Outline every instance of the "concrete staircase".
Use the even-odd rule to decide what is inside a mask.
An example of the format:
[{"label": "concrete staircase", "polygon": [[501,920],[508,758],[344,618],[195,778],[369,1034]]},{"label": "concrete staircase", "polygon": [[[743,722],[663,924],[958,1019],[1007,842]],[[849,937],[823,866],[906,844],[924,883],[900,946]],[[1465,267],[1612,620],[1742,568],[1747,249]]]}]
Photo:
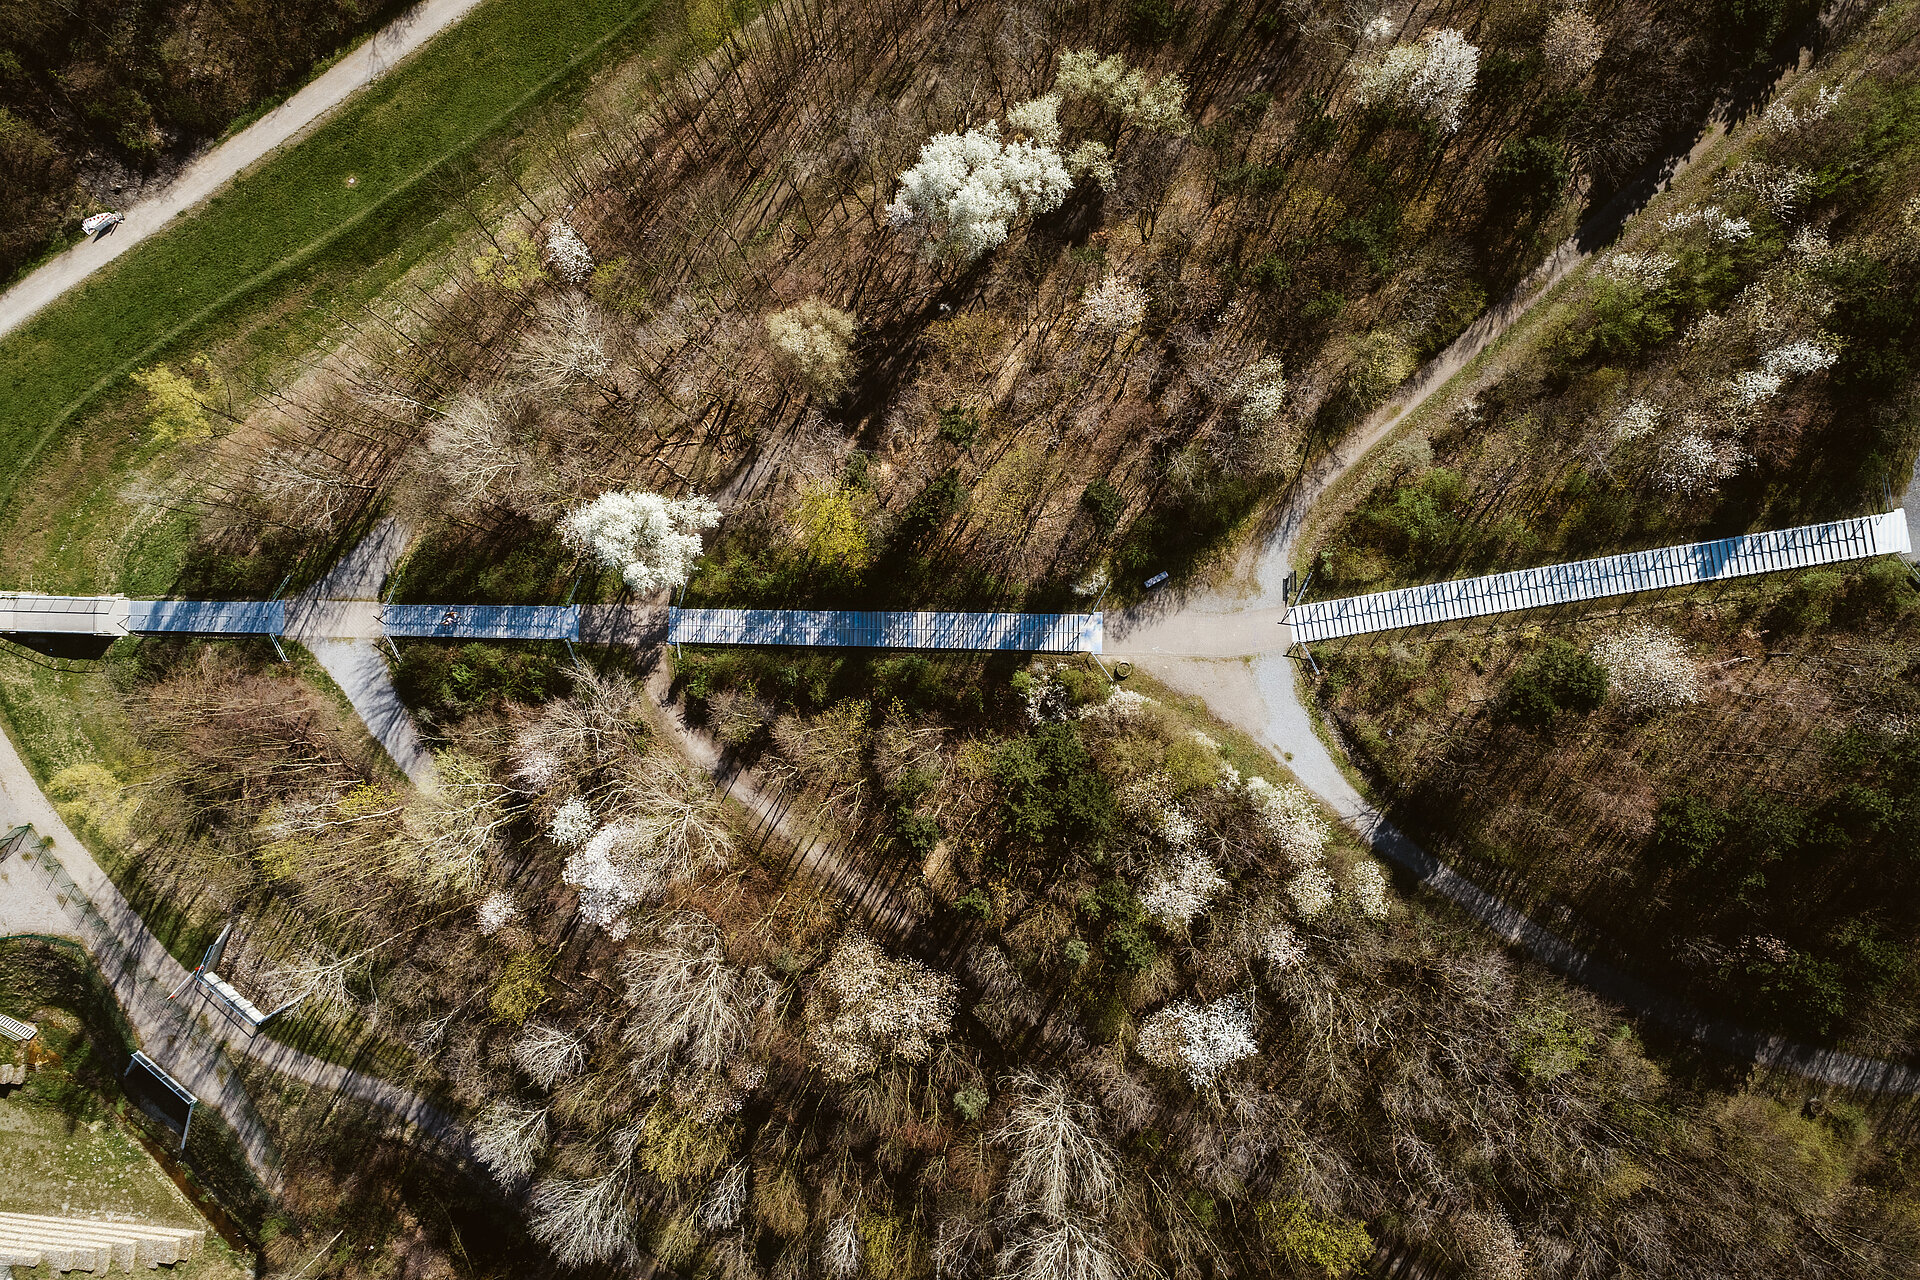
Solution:
[{"label": "concrete staircase", "polygon": [[204,1247],[205,1230],[0,1212],[0,1266],[35,1267],[44,1265],[61,1272],[77,1270],[102,1274],[116,1266],[130,1272],[138,1265],[149,1269],[198,1256]]}]

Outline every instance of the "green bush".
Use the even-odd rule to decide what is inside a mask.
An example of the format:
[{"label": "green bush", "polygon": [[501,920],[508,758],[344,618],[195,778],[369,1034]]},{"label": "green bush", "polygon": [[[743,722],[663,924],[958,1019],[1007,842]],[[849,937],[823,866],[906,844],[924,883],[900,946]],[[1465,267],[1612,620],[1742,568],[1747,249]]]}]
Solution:
[{"label": "green bush", "polygon": [[989,1094],[977,1086],[965,1086],[955,1092],[953,1096],[954,1109],[964,1120],[970,1123],[978,1121],[990,1102]]},{"label": "green bush", "polygon": [[1562,712],[1590,712],[1602,704],[1609,688],[1606,670],[1589,655],[1562,640],[1553,640],[1521,666],[1507,682],[1502,708],[1507,717],[1524,724],[1544,726]]},{"label": "green bush", "polygon": [[472,713],[507,702],[536,704],[566,693],[572,687],[568,674],[571,664],[564,646],[558,643],[518,644],[471,642],[458,645],[434,641],[416,641],[405,645],[393,670],[395,688],[407,706],[433,721],[459,720]]},{"label": "green bush", "polygon": [[1511,210],[1527,221],[1535,221],[1551,212],[1572,180],[1573,171],[1564,146],[1553,138],[1534,136],[1508,140],[1496,159],[1489,176],[1489,192],[1495,206]]},{"label": "green bush", "polygon": [[1112,795],[1072,724],[1053,724],[1003,744],[993,758],[993,774],[1002,794],[1001,816],[1006,832],[1016,840],[1035,845],[1054,836],[1099,845],[1116,825],[1118,814]]},{"label": "green bush", "polygon": [[963,450],[971,447],[977,437],[981,427],[978,416],[972,409],[954,405],[940,410],[938,414],[938,434],[941,440]]},{"label": "green bush", "polygon": [[1362,1222],[1336,1215],[1320,1216],[1303,1200],[1291,1199],[1263,1203],[1256,1210],[1256,1218],[1273,1252],[1286,1263],[1315,1268],[1322,1276],[1341,1277],[1357,1274],[1366,1264],[1373,1253],[1373,1241]]},{"label": "green bush", "polygon": [[895,827],[895,833],[902,846],[914,857],[923,859],[933,851],[940,838],[940,829],[935,819],[903,810],[898,816]]},{"label": "green bush", "polygon": [[1106,477],[1097,477],[1084,488],[1080,501],[1082,508],[1086,510],[1095,526],[1103,534],[1110,533],[1117,524],[1125,506],[1124,497]]},{"label": "green bush", "polygon": [[1718,808],[1689,795],[1675,795],[1663,801],[1656,815],[1653,847],[1667,866],[1690,870],[1701,866],[1714,854],[1725,831],[1726,814]]}]

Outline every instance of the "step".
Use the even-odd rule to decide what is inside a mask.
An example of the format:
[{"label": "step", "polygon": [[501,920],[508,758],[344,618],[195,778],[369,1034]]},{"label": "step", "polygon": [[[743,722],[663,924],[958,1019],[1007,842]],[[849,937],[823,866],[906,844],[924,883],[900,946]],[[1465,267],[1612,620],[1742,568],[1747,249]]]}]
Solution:
[{"label": "step", "polygon": [[0,1265],[37,1266],[44,1264],[60,1271],[82,1270],[101,1274],[117,1263],[124,1272],[141,1265],[150,1269],[196,1256],[203,1250],[205,1230],[131,1222],[0,1213]]}]

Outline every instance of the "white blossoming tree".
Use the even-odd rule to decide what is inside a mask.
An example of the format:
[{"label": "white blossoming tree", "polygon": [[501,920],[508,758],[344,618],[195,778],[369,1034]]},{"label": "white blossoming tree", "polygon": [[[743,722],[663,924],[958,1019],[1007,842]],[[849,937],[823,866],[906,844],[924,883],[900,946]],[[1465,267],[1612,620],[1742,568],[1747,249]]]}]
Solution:
[{"label": "white blossoming tree", "polygon": [[585,799],[576,795],[569,798],[556,809],[549,822],[548,835],[554,843],[564,848],[575,848],[585,843],[599,827]]},{"label": "white blossoming tree", "polygon": [[603,565],[619,570],[627,584],[637,592],[650,593],[679,586],[686,581],[701,550],[701,533],[719,524],[720,510],[708,499],[699,495],[677,500],[646,491],[609,491],[564,516],[559,527],[564,544],[575,550],[596,557]]},{"label": "white blossoming tree", "polygon": [[1259,1052],[1255,1029],[1252,994],[1245,992],[1202,1005],[1183,1001],[1170,1004],[1147,1019],[1140,1028],[1137,1047],[1142,1056],[1154,1064],[1182,1075],[1194,1089],[1210,1089],[1232,1064]]},{"label": "white blossoming tree", "polygon": [[851,381],[854,367],[850,347],[856,325],[855,317],[813,297],[768,315],[767,330],[774,349],[807,387],[821,399],[831,399],[843,392]]},{"label": "white blossoming tree", "polygon": [[1117,53],[1103,57],[1090,47],[1061,53],[1056,90],[1068,97],[1093,99],[1122,118],[1126,123],[1165,133],[1184,134],[1193,127],[1184,109],[1186,85],[1177,74],[1166,74],[1150,85],[1139,68],[1129,68],[1124,57]]},{"label": "white blossoming tree", "polygon": [[1382,59],[1361,66],[1356,94],[1362,106],[1391,105],[1431,118],[1444,132],[1453,133],[1461,127],[1463,112],[1477,80],[1479,50],[1455,28],[1440,28],[1426,32],[1418,42],[1394,46]]},{"label": "white blossoming tree", "polygon": [[1549,22],[1541,40],[1541,51],[1547,76],[1557,87],[1570,88],[1578,85],[1590,75],[1602,57],[1605,46],[1604,34],[1595,20],[1577,7],[1563,10]]},{"label": "white blossoming tree", "polygon": [[1190,850],[1178,852],[1167,864],[1147,874],[1139,895],[1140,904],[1149,916],[1170,928],[1184,927],[1203,912],[1211,900],[1227,887],[1227,883],[1213,863],[1204,856]]},{"label": "white blossoming tree", "polygon": [[949,1033],[957,986],[954,980],[910,959],[890,960],[866,934],[854,932],[845,935],[816,975],[804,1007],[814,1059],[828,1079],[842,1084],[874,1070],[886,1055],[917,1064],[932,1056],[934,1042]]},{"label": "white blossoming tree", "polygon": [[1239,414],[1243,421],[1255,426],[1264,426],[1273,421],[1284,410],[1288,388],[1283,361],[1276,357],[1263,357],[1245,368],[1233,383],[1233,396],[1239,403]]},{"label": "white blossoming tree", "polygon": [[1095,332],[1115,336],[1122,334],[1138,326],[1144,318],[1148,299],[1146,293],[1129,277],[1110,271],[1098,286],[1087,293],[1082,302],[1081,315],[1083,326]]},{"label": "white blossoming tree", "polygon": [[1354,910],[1367,919],[1377,920],[1384,919],[1391,913],[1387,879],[1383,870],[1378,863],[1368,860],[1360,863],[1353,870],[1347,896]]},{"label": "white blossoming tree", "polygon": [[940,251],[959,262],[970,262],[1006,241],[1016,219],[1058,208],[1072,185],[1072,178],[1057,150],[1029,139],[1003,142],[997,121],[977,129],[936,135],[924,144],[917,163],[900,176],[900,191],[888,209],[888,223],[898,226],[924,218],[938,234]]},{"label": "white blossoming tree", "polygon": [[1628,710],[1636,712],[1668,710],[1691,705],[1700,699],[1700,672],[1685,642],[1670,630],[1643,622],[1605,636],[1592,648],[1592,656],[1607,671],[1610,687]]},{"label": "white blossoming tree", "polygon": [[477,905],[476,912],[478,930],[484,936],[493,936],[519,915],[520,911],[511,893],[504,890],[494,890]]},{"label": "white blossoming tree", "polygon": [[557,219],[549,226],[546,238],[546,260],[559,278],[569,283],[581,283],[592,275],[594,264],[589,248],[570,223],[563,219]]}]

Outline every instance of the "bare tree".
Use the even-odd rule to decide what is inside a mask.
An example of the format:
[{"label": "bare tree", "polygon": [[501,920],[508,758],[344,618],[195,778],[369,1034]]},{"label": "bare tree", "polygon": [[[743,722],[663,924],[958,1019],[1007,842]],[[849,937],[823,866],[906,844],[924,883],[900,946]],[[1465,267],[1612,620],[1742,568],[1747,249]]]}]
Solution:
[{"label": "bare tree", "polygon": [[1065,1080],[1023,1071],[1012,1083],[1021,1096],[994,1137],[1011,1155],[1005,1192],[1010,1203],[1059,1221],[1076,1208],[1096,1212],[1112,1202],[1122,1189],[1118,1161],[1112,1147],[1097,1133],[1095,1108],[1075,1096]]},{"label": "bare tree", "polygon": [[547,1111],[543,1108],[534,1108],[504,1101],[495,1103],[484,1112],[474,1126],[473,1147],[475,1158],[488,1167],[504,1185],[512,1186],[527,1178],[535,1168],[548,1143]]},{"label": "bare tree", "polygon": [[653,941],[628,952],[621,962],[621,974],[627,985],[626,999],[633,1006],[624,1041],[635,1052],[634,1071],[644,1079],[659,1080],[676,1061],[704,1074],[721,1070],[746,1046],[756,1013],[773,996],[773,982],[762,970],[743,970],[727,962],[716,926],[707,917],[691,912],[673,915],[655,927]]},{"label": "bare tree", "polygon": [[557,1028],[530,1022],[512,1043],[509,1052],[513,1060],[528,1077],[543,1088],[551,1089],[559,1082],[578,1074],[585,1066],[585,1048],[578,1038]]},{"label": "bare tree", "polygon": [[548,1179],[534,1187],[530,1223],[532,1234],[547,1245],[563,1266],[573,1267],[625,1258],[633,1253],[636,1210],[630,1194],[632,1165],[629,1158],[598,1177],[586,1179]]},{"label": "bare tree", "polygon": [[998,1259],[1002,1280],[1117,1280],[1130,1272],[1097,1227],[1069,1220],[1051,1221],[1043,1220],[1015,1234]]}]

